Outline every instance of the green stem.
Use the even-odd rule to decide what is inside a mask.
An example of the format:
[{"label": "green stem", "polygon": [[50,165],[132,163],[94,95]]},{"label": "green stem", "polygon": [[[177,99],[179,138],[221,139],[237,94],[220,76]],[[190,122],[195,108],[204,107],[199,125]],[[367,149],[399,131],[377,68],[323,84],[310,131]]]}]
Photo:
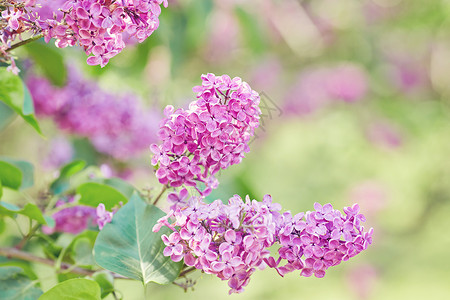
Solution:
[{"label": "green stem", "polygon": [[38,34],[26,40],[21,41],[13,45],[9,48],[4,51],[9,52],[19,47],[34,41],[39,39],[43,37],[43,33]]}]

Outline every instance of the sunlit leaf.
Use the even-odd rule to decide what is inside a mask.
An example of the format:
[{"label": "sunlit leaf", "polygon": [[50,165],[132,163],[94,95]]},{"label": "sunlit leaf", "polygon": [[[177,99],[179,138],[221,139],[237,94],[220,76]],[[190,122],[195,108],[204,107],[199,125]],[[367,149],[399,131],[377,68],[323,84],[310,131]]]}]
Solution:
[{"label": "sunlit leaf", "polygon": [[16,160],[4,157],[0,157],[0,179],[3,185],[12,189],[18,190],[19,189],[25,189],[31,187],[34,183],[34,168],[32,164],[28,162],[24,161]]},{"label": "sunlit leaf", "polygon": [[39,133],[42,133],[40,129],[39,125],[34,115],[34,110],[32,101],[29,93],[26,87],[23,83],[21,79],[17,76],[6,70],[6,68],[0,68],[0,100],[5,104],[11,109],[18,114],[30,125]]},{"label": "sunlit leaf", "polygon": [[101,297],[103,298],[107,296],[109,294],[114,291],[114,278],[110,272],[105,270],[97,272],[91,277],[100,285],[101,289]]},{"label": "sunlit leaf", "polygon": [[173,262],[170,258],[163,255],[163,250],[165,246],[161,239],[161,235],[165,233],[169,233],[169,229],[163,228],[157,233],[152,232],[152,228],[156,223],[158,219],[165,215],[160,209],[152,205],[147,204],[135,193],[128,203],[119,210],[115,215],[111,223],[106,224],[98,236],[94,248],[94,256],[97,263],[104,268],[111,271],[133,279],[139,280],[146,284],[152,281],[161,284],[167,284],[172,282],[177,278],[182,266],[182,262]]},{"label": "sunlit leaf", "polygon": [[75,279],[71,279],[60,283],[55,286],[42,295],[38,300],[73,300],[77,299],[90,300],[100,300],[100,286],[95,281],[87,279],[77,278]]},{"label": "sunlit leaf", "polygon": [[101,203],[103,203],[108,211],[120,203],[128,203],[128,198],[123,194],[115,188],[108,185],[94,182],[88,182],[81,185],[77,188],[77,193],[81,195],[79,202],[81,204],[96,207]]},{"label": "sunlit leaf", "polygon": [[[50,221],[54,219],[44,217],[41,210],[33,203],[28,203],[22,208],[12,204],[6,202],[0,201],[0,215],[5,215],[13,218],[15,214],[20,214],[28,217],[32,219],[37,221],[39,224],[52,225],[52,221]],[[47,220],[50,222],[49,224]]]}]

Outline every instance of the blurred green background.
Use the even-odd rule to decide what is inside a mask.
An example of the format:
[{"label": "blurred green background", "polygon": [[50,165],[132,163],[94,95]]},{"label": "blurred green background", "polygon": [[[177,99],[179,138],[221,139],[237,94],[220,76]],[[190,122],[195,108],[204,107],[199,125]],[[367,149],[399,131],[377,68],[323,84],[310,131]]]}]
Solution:
[{"label": "blurred green background", "polygon": [[[241,77],[262,95],[262,123],[243,163],[221,172],[218,178],[221,183],[209,198],[226,200],[235,193],[258,199],[268,193],[286,209],[294,213],[313,209],[314,202],[331,203],[337,210],[358,201],[367,218],[367,227],[375,227],[373,246],[353,259],[329,270],[324,279],[304,278],[295,273],[282,278],[272,269],[255,272],[244,293],[230,297],[238,299],[279,299],[283,298],[326,299],[450,299],[450,217],[450,49],[450,1],[442,0],[246,0],[186,0],[170,2],[160,17],[160,28],[144,43],[127,47],[103,69],[86,65],[84,52],[76,48],[54,51],[55,57],[45,62],[50,65],[59,59],[76,64],[90,78],[106,89],[119,93],[131,91],[141,96],[149,106],[163,107],[168,104],[184,106],[194,98],[192,87],[200,84],[200,75],[209,72]],[[50,182],[53,172],[41,165],[50,151],[52,137],[63,134],[48,120],[41,121],[46,139],[41,138],[19,119],[0,133],[0,154],[30,160],[37,166],[37,182],[44,186]],[[190,276],[198,283],[186,293],[176,286],[148,285],[149,299],[228,299],[228,285],[214,277],[196,272]],[[140,188],[152,186],[155,181],[149,161],[150,151],[144,151],[141,156],[129,161],[117,162],[104,156],[92,160],[97,163],[125,166],[132,170],[131,182]],[[117,286],[127,300],[143,299],[141,283],[119,279]],[[43,44],[38,50],[28,47],[16,52],[20,58],[55,48]],[[42,285],[44,291],[50,288],[56,279],[46,278]],[[52,268],[36,266],[37,272],[44,277]]]}]

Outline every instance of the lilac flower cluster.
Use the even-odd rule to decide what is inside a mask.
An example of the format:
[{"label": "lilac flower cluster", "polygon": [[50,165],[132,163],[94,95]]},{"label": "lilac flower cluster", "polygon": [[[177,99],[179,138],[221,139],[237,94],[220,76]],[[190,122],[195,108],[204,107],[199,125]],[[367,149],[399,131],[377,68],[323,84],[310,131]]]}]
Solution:
[{"label": "lilac flower cluster", "polygon": [[3,12],[0,19],[0,37],[3,44],[0,49],[2,56],[10,61],[14,72],[18,72],[13,59],[6,51],[16,39],[20,35],[25,32],[35,35],[41,33],[47,43],[53,38],[56,39],[56,46],[62,48],[79,44],[89,56],[86,62],[90,65],[99,65],[103,67],[108,63],[110,59],[122,51],[125,46],[124,36],[142,42],[152,34],[159,26],[159,16],[161,12],[161,4],[167,7],[167,0],[124,0],[120,1],[102,0],[86,0],[46,1],[40,0],[14,1],[1,2]]},{"label": "lilac flower cluster", "polygon": [[52,38],[56,38],[56,45],[61,48],[78,44],[83,47],[87,55],[92,55],[87,60],[88,65],[100,65],[104,67],[112,57],[121,52],[125,45],[123,38],[122,33],[126,32],[139,41],[142,42],[154,32],[159,26],[159,16],[161,12],[160,6],[164,1],[164,6],[167,7],[167,0],[127,0],[121,1],[95,0],[70,0],[65,2],[62,8],[64,15],[63,22],[58,22],[51,20],[47,20],[42,28],[47,42]]},{"label": "lilac flower cluster", "polygon": [[[174,231],[168,236],[163,234],[162,239],[166,247],[163,253],[174,261],[184,260],[185,264],[199,269],[208,274],[214,274],[222,280],[227,280],[231,289],[230,293],[240,293],[249,282],[251,274],[258,268],[263,269],[266,265],[276,269],[281,276],[295,270],[300,270],[302,276],[324,277],[326,269],[352,257],[364,250],[372,241],[373,228],[366,232],[360,224],[366,220],[359,212],[358,205],[344,208],[345,216],[340,212],[332,208],[331,204],[321,205],[316,203],[314,212],[299,213],[293,217],[290,212],[280,213],[281,205],[274,203],[269,195],[265,196],[262,202],[246,198],[245,202],[236,195],[229,200],[227,205],[218,200],[206,205],[198,197],[192,197],[186,202],[180,202],[154,226],[153,231],[158,231],[163,225]],[[279,258],[271,257],[268,248],[276,243],[281,246],[278,250]],[[175,219],[173,223],[168,222],[170,218]]]},{"label": "lilac flower cluster", "polygon": [[[278,251],[279,257],[276,261],[273,257],[265,261],[269,266],[277,269],[278,273],[283,276],[287,273],[297,270],[301,270],[300,276],[308,277],[314,274],[318,278],[324,277],[326,271],[329,267],[339,265],[341,261],[345,261],[366,249],[372,242],[372,228],[366,233],[361,223],[366,221],[364,215],[359,214],[359,206],[356,204],[351,207],[344,207],[345,217],[339,210],[334,210],[331,204],[320,205],[318,202],[314,204],[315,211],[297,214],[293,217],[290,212],[283,213],[279,220],[277,234],[276,238],[281,246]],[[286,262],[286,264],[280,266],[280,262]]]},{"label": "lilac flower cluster", "polygon": [[[201,202],[200,198],[192,197],[184,208],[173,210],[165,217],[159,220],[153,230],[158,231],[163,224],[175,231],[168,236],[163,235],[162,239],[166,246],[163,252],[165,256],[170,256],[172,260],[179,261],[184,258],[185,264],[200,269],[209,274],[214,274],[222,280],[228,280],[228,284],[231,288],[230,293],[240,293],[249,282],[251,274],[263,263],[263,259],[269,257],[270,253],[266,248],[273,244],[276,231],[275,223],[271,209],[274,211],[279,207],[272,205],[270,197],[266,197],[264,202],[251,201],[247,196],[245,203],[237,194],[229,200],[229,204],[225,205],[219,199],[208,205]],[[176,220],[173,224],[168,223],[168,218],[173,216]]]},{"label": "lilac flower cluster", "polygon": [[180,109],[174,110],[173,106],[167,106],[165,110],[166,118],[160,122],[159,138],[163,141],[161,145],[152,144],[150,148],[153,153],[152,165],[158,165],[156,175],[160,183],[176,187],[183,185],[196,186],[196,181],[206,183],[207,189],[202,193],[206,194],[218,185],[213,175],[221,169],[225,169],[234,164],[240,163],[245,153],[249,151],[248,143],[259,123],[259,116],[261,112],[258,106],[260,101],[258,93],[252,90],[248,84],[237,77],[231,79],[228,75],[216,76],[212,74],[202,75],[202,85],[192,88],[198,99],[190,103],[188,110]]},{"label": "lilac flower cluster", "polygon": [[98,151],[108,154],[117,159],[125,160],[134,156],[157,139],[156,134],[160,118],[158,113],[152,110],[144,110],[137,97],[131,94],[120,96],[114,95],[103,90],[93,81],[85,79],[74,68],[69,68],[67,85],[61,88],[54,87],[47,79],[37,76],[31,75],[27,78],[26,82],[32,96],[38,116],[52,117],[60,128],[77,135],[87,137]]}]

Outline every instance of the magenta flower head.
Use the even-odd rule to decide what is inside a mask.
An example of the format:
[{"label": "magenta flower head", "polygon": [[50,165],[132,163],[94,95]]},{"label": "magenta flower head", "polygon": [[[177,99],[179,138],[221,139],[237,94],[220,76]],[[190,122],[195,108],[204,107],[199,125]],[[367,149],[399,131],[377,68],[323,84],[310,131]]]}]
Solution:
[{"label": "magenta flower head", "polygon": [[206,204],[196,197],[191,198],[185,206],[179,206],[168,214],[176,219],[171,225],[167,216],[160,219],[153,231],[157,231],[164,225],[174,231],[169,236],[163,235],[162,239],[165,244],[164,255],[170,256],[172,260],[177,261],[184,259],[185,264],[202,270],[208,274],[213,274],[223,280],[227,280],[230,288],[230,293],[240,293],[248,283],[251,275],[257,268],[265,265],[262,259],[269,258],[270,252],[266,249],[273,244],[276,231],[275,219],[278,214],[279,205],[272,205],[270,197],[263,202],[252,201],[247,197],[244,201],[236,195],[229,200],[227,205],[218,200],[210,204]]},{"label": "magenta flower head", "polygon": [[196,187],[198,182],[203,182],[207,187],[204,194],[217,186],[217,182],[212,176],[220,170],[225,169],[234,164],[240,163],[245,153],[249,151],[248,143],[259,123],[259,116],[261,112],[258,106],[260,101],[259,94],[251,89],[249,85],[237,77],[231,79],[228,75],[216,76],[212,74],[202,75],[202,85],[192,88],[197,95],[197,100],[190,103],[189,109],[175,109],[171,106],[166,107],[165,112],[166,118],[160,122],[159,138],[163,141],[160,145],[152,144],[150,148],[153,153],[152,165],[157,166],[156,175],[160,183],[176,187],[183,185]]}]

